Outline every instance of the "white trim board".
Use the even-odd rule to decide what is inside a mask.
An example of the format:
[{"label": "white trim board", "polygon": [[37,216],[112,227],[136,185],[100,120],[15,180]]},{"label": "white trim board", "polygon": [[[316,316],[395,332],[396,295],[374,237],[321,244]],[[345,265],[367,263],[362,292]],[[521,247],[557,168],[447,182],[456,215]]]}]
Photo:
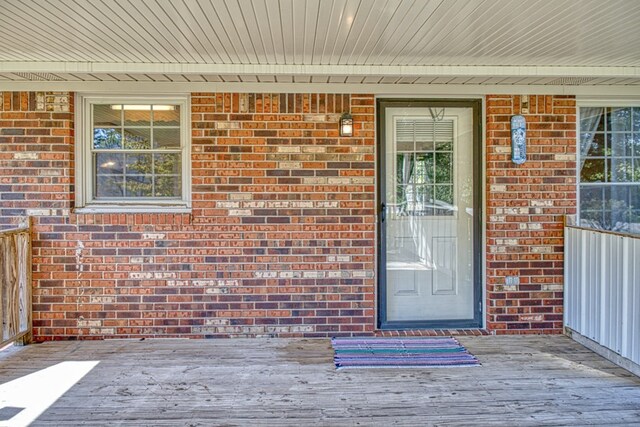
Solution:
[{"label": "white trim board", "polygon": [[585,96],[580,96],[575,99],[578,107],[584,106],[585,107],[640,107],[640,98],[637,96],[630,96],[626,97],[622,96],[602,96],[598,97],[594,96],[589,97]]},{"label": "white trim board", "polygon": [[478,97],[491,94],[552,95],[572,95],[590,97],[640,97],[640,85],[594,85],[590,86],[522,85],[476,85],[454,84],[379,84],[317,83],[273,83],[221,82],[161,82],[73,81],[56,82],[40,81],[0,81],[0,91],[60,91],[106,93],[118,92],[132,95],[143,94],[182,94],[192,92],[283,93],[333,93],[372,94],[388,96],[451,96]]},{"label": "white trim board", "polygon": [[302,76],[323,75],[327,76],[338,75],[409,77],[431,76],[436,77],[494,77],[498,76],[513,77],[587,77],[640,78],[640,67],[628,66],[584,66],[486,65],[365,65],[253,64],[174,63],[108,62],[26,61],[0,61],[0,72],[54,73],[161,74],[172,74],[289,75]]}]

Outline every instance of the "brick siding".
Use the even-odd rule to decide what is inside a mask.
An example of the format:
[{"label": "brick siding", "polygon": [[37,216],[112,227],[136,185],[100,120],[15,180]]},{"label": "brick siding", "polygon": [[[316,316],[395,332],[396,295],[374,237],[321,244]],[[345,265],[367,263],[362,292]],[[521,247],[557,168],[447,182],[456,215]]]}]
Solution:
[{"label": "brick siding", "polygon": [[[487,118],[486,141],[487,212],[486,227],[487,261],[487,328],[494,333],[561,333],[563,324],[563,224],[565,215],[576,213],[576,100],[570,96],[529,96],[529,113],[524,115],[527,122],[527,162],[521,165],[511,163],[510,120],[512,115],[521,113],[521,96],[496,95],[486,97]],[[519,285],[506,285],[505,276],[519,276]]]},{"label": "brick siding", "polygon": [[[370,95],[192,93],[192,214],[73,214],[73,149],[72,94],[46,94],[42,105],[40,93],[3,93],[1,157],[8,162],[0,186],[3,225],[10,224],[19,215],[35,215],[34,252],[34,331],[37,340],[78,337],[192,336],[197,337],[256,336],[321,336],[370,333],[374,327],[374,211],[375,183],[374,98]],[[354,138],[343,138],[338,136],[338,118],[346,110],[353,112],[355,127]]]},{"label": "brick siding", "polygon": [[[25,214],[34,216],[34,322],[36,339],[135,337],[324,336],[375,333],[375,172],[374,99],[373,95],[192,93],[192,177],[193,209],[191,214],[79,214],[74,212],[74,176],[73,94],[58,92],[3,92],[0,115],[0,227],[7,228]],[[510,162],[509,117],[519,113],[519,96],[487,96],[487,207],[486,228],[487,258],[487,326],[491,333],[555,333],[562,329],[562,216],[575,212],[575,101],[570,97],[531,97],[528,121],[528,162],[519,166]],[[354,114],[355,134],[353,138],[339,138],[337,121],[341,112],[349,110]],[[438,334],[444,331],[386,331],[384,335]],[[520,276],[520,286],[505,287],[506,275]]]}]

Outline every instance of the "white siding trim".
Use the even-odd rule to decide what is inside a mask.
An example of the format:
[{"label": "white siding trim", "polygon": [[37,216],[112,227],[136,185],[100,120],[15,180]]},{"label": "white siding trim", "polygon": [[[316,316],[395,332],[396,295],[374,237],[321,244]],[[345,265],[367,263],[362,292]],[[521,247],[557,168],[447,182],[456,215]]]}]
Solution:
[{"label": "white siding trim", "polygon": [[205,82],[127,82],[109,81],[59,82],[27,81],[0,81],[0,91],[61,91],[107,93],[119,92],[133,95],[152,94],[180,94],[192,92],[285,93],[370,93],[387,96],[449,96],[478,97],[490,94],[553,95],[573,95],[614,97],[627,96],[640,97],[640,85],[616,86],[608,85],[590,86],[514,85],[464,85],[440,84],[436,85],[422,84],[358,84],[328,83],[285,83]]},{"label": "white siding trim", "polygon": [[451,77],[467,76],[471,77],[486,76],[528,77],[532,76],[549,77],[614,77],[627,78],[640,77],[640,67],[630,66],[518,66],[514,65],[496,66],[470,65],[445,66],[425,65],[333,65],[219,64],[171,63],[98,62],[31,61],[0,61],[0,72],[94,73],[121,74],[225,74],[240,75],[244,74],[257,75],[346,75],[394,77],[416,76]]},{"label": "white siding trim", "polygon": [[628,97],[620,96],[613,97],[611,96],[592,97],[582,96],[576,98],[577,107],[636,107],[640,106],[640,99],[637,95]]}]

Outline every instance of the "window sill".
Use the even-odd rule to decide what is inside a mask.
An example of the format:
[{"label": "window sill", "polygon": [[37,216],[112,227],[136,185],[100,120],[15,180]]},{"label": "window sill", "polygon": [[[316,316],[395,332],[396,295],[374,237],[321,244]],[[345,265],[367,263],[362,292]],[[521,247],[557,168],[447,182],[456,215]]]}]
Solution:
[{"label": "window sill", "polygon": [[133,213],[157,213],[176,214],[191,213],[192,209],[184,205],[116,205],[109,204],[111,205],[91,205],[75,209],[74,212],[78,214],[111,213],[120,213],[124,214]]}]

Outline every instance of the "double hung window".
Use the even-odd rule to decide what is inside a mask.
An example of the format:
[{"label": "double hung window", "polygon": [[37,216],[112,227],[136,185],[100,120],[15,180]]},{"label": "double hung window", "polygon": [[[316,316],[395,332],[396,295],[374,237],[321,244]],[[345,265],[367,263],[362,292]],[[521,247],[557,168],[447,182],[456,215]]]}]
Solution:
[{"label": "double hung window", "polygon": [[580,108],[580,132],[578,164],[579,174],[579,220],[581,225],[595,228],[640,234],[640,107],[585,106]]},{"label": "double hung window", "polygon": [[102,210],[131,210],[184,209],[189,207],[189,184],[188,103],[186,99],[170,98],[82,97],[81,133],[76,140],[79,163],[77,169],[77,207]]}]

